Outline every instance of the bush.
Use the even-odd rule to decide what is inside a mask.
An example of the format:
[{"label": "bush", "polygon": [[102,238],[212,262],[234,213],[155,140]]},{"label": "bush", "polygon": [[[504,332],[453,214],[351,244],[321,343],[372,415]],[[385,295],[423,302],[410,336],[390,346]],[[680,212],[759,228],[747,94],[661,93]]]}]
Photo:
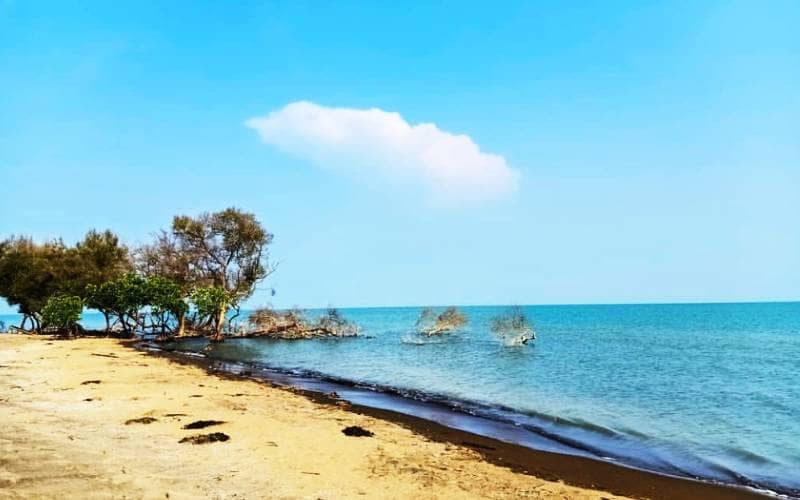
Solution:
[{"label": "bush", "polygon": [[497,336],[507,345],[523,345],[536,338],[536,334],[523,309],[519,306],[515,306],[506,311],[503,315],[495,317],[491,320],[490,329]]},{"label": "bush", "polygon": [[421,313],[416,324],[418,331],[423,334],[430,336],[462,329],[467,323],[467,317],[455,307],[449,307],[442,312],[438,314],[431,308],[425,308]]},{"label": "bush", "polygon": [[42,310],[43,327],[48,328],[53,328],[57,329],[59,333],[76,333],[81,314],[84,304],[80,297],[72,295],[57,295],[49,298]]}]

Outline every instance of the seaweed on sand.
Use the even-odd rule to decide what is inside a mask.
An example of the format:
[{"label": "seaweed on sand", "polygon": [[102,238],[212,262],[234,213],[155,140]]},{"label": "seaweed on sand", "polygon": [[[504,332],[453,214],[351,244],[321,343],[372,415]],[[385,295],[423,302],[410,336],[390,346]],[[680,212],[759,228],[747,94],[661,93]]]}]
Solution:
[{"label": "seaweed on sand", "polygon": [[204,444],[216,442],[224,442],[229,440],[231,437],[226,434],[221,432],[214,432],[216,433],[194,435],[186,437],[180,440],[179,443],[189,443],[197,445],[200,444]]}]

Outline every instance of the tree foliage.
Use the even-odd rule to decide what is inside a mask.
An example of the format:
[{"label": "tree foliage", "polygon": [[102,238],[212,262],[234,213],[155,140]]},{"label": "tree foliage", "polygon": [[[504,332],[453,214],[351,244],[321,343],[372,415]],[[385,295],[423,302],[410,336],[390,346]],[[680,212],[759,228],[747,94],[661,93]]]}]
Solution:
[{"label": "tree foliage", "polygon": [[232,299],[231,293],[221,287],[215,286],[199,287],[194,290],[190,296],[190,300],[194,306],[200,322],[214,325],[215,338],[219,339],[222,335],[222,330],[224,323],[224,317],[231,303]]},{"label": "tree foliage", "polygon": [[50,297],[41,311],[43,327],[55,329],[59,334],[73,334],[77,333],[79,320],[84,306],[83,301],[80,297],[74,295],[61,294]]},{"label": "tree foliage", "polygon": [[41,312],[50,297],[63,291],[66,247],[60,240],[37,244],[31,238],[21,237],[12,237],[0,243],[0,295],[12,306],[16,306],[24,318],[20,327],[24,329],[29,321],[32,329],[41,330]]},{"label": "tree foliage", "polygon": [[252,294],[257,284],[271,273],[266,249],[274,237],[263,228],[254,215],[235,208],[229,208],[219,212],[202,214],[196,217],[175,216],[170,230],[158,233],[153,243],[140,247],[132,254],[112,231],[90,231],[76,246],[68,247],[60,240],[38,243],[27,237],[12,237],[0,242],[0,296],[24,315],[21,326],[40,331],[46,306],[49,326],[61,328],[63,317],[56,315],[80,299],[88,307],[100,311],[105,317],[107,330],[118,328],[128,335],[149,330],[182,333],[190,299],[200,320],[195,326],[201,329],[212,327],[215,340],[222,340],[226,313]]},{"label": "tree foliage", "polygon": [[[202,214],[196,217],[185,216],[177,216],[173,219],[172,230],[175,246],[189,261],[192,282],[199,285],[198,289],[218,288],[226,292],[224,302],[221,295],[215,297],[225,306],[218,313],[218,317],[214,320],[215,330],[214,340],[223,341],[223,325],[228,307],[235,307],[254,292],[256,284],[266,278],[273,271],[268,265],[267,247],[274,237],[264,229],[253,214],[244,212],[235,208],[229,208],[219,212]],[[212,293],[205,290],[201,295]]]},{"label": "tree foliage", "polygon": [[102,232],[90,231],[83,240],[73,247],[68,247],[59,239],[38,244],[28,237],[11,237],[0,243],[0,296],[4,297],[10,305],[16,306],[23,316],[22,329],[29,321],[33,329],[40,330],[43,310],[49,298],[61,294],[67,294],[85,298],[87,284],[99,284],[121,274],[130,267],[127,249],[121,244],[116,236],[109,231]]},{"label": "tree foliage", "polygon": [[147,277],[132,272],[98,286],[88,285],[86,305],[103,313],[107,322],[107,329],[117,325],[125,334],[130,335],[137,329],[143,331],[149,328],[164,333],[176,322],[178,318],[183,316],[188,308],[179,286],[170,280],[159,276]]},{"label": "tree foliage", "polygon": [[65,273],[65,282],[64,286],[69,292],[84,298],[88,285],[99,285],[110,280],[116,279],[132,270],[132,263],[129,250],[126,246],[120,243],[118,236],[108,230],[101,232],[94,230],[88,232],[82,241],[77,243],[74,248],[67,249],[66,263],[68,267]]}]

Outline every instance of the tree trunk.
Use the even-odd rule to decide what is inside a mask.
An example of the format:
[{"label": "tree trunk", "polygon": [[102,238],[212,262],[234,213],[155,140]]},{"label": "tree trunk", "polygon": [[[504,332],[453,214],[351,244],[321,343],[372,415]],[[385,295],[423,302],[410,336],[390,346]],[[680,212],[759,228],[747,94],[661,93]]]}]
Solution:
[{"label": "tree trunk", "polygon": [[103,316],[104,315],[106,326],[105,331],[107,335],[110,333],[110,329],[111,329],[109,313],[106,311],[102,311]]},{"label": "tree trunk", "polygon": [[222,307],[215,319],[215,333],[213,337],[213,341],[218,342],[223,342],[224,340],[223,326],[224,326],[226,311],[226,307]]},{"label": "tree trunk", "polygon": [[179,313],[177,316],[178,321],[178,325],[177,329],[176,334],[178,337],[186,335],[185,334],[185,313]]}]

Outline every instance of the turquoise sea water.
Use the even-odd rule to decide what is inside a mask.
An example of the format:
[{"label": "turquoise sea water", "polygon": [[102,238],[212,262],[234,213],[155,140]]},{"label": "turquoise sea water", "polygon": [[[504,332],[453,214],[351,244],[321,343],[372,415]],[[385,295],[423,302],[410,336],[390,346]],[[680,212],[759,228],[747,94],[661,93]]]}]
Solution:
[{"label": "turquoise sea water", "polygon": [[[344,309],[344,315],[360,325],[365,338],[309,341],[234,340],[214,347],[207,355],[223,359],[256,362],[277,368],[333,377],[383,388],[403,389],[412,398],[455,402],[461,410],[512,422],[532,432],[544,433],[585,453],[674,474],[696,476],[793,493],[800,493],[800,303],[756,303],[746,304],[532,306],[524,308],[534,322],[538,337],[533,345],[507,347],[493,337],[488,328],[490,318],[505,309],[501,307],[463,307],[470,320],[464,331],[431,340],[416,335],[413,330],[420,308]],[[203,339],[178,343],[181,349],[198,350],[205,346]]]}]

